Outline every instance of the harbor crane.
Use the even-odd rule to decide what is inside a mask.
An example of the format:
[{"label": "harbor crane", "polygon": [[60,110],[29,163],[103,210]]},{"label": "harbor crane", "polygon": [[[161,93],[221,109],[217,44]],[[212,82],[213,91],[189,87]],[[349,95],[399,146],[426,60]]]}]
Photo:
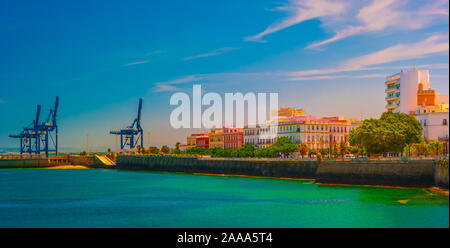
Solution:
[{"label": "harbor crane", "polygon": [[57,113],[59,102],[59,97],[56,97],[54,108],[50,109],[50,112],[45,123],[39,123],[40,119],[41,105],[37,105],[36,117],[32,124],[24,128],[20,134],[10,135],[8,137],[14,138],[18,138],[20,141],[20,154],[26,153],[30,154],[35,154],[40,155],[43,151],[48,158],[50,152],[55,152],[56,156],[58,153],[58,129],[56,121],[57,121]]},{"label": "harbor crane", "polygon": [[142,98],[139,99],[138,111],[137,116],[133,122],[132,125],[120,130],[118,130],[110,131],[110,134],[119,135],[120,135],[120,149],[122,150],[126,148],[128,145],[129,149],[131,149],[135,148],[138,144],[139,145],[143,148],[143,130],[141,126],[141,118],[142,102]]},{"label": "harbor crane", "polygon": [[14,138],[18,138],[20,141],[20,154],[27,153],[31,154],[36,153],[39,149],[39,140],[37,137],[38,134],[34,131],[38,125],[40,116],[41,108],[41,104],[37,105],[36,117],[35,118],[29,126],[23,128],[22,133],[18,134],[9,135],[9,137]]}]

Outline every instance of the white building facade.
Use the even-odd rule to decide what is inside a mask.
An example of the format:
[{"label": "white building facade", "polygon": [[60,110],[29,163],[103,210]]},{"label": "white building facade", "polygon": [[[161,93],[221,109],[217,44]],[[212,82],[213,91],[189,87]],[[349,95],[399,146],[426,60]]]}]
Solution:
[{"label": "white building facade", "polygon": [[421,82],[424,90],[428,90],[430,85],[429,78],[429,70],[422,70],[415,68],[409,71],[401,71],[401,72],[388,77],[387,77],[385,82],[386,88],[385,92],[386,94],[386,110],[391,111],[395,113],[409,113],[417,110],[417,95],[418,87]]},{"label": "white building facade", "polygon": [[288,137],[292,143],[298,144],[303,143],[307,145],[308,149],[331,149],[342,142],[348,145],[348,135],[352,129],[358,125],[352,125],[352,122],[344,120],[338,120],[334,118],[332,119],[325,119],[301,121],[290,121],[254,126],[248,126],[244,127],[244,144],[247,143],[254,145],[256,149],[269,146],[276,142],[277,139],[281,137]]},{"label": "white building facade", "polygon": [[416,114],[416,118],[421,124],[423,128],[423,136],[426,141],[431,141],[435,140],[448,141],[449,129],[449,110],[448,105],[443,104],[431,107],[425,107],[419,106]]}]

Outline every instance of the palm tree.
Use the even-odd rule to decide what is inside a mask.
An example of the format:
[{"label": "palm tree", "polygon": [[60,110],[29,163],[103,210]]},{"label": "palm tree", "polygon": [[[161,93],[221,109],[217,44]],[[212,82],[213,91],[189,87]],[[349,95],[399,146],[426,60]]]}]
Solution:
[{"label": "palm tree", "polygon": [[303,143],[299,143],[297,146],[298,151],[301,155],[303,159],[304,157],[308,152],[308,149],[307,145]]}]

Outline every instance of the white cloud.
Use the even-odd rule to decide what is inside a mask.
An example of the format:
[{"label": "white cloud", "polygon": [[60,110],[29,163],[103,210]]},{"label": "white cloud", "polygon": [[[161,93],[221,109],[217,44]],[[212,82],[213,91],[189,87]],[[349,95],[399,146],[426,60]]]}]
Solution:
[{"label": "white cloud", "polygon": [[[362,56],[352,58],[340,63],[337,67],[333,68],[316,70],[306,70],[291,72],[290,75],[296,77],[329,74],[352,71],[363,71],[372,70],[389,69],[386,67],[373,67],[373,65],[378,65],[387,63],[412,59],[422,58],[429,55],[439,53],[448,53],[449,49],[449,40],[448,35],[435,34],[424,40],[415,43],[401,44],[395,45],[379,51]],[[449,65],[438,64],[441,68]]]},{"label": "white cloud", "polygon": [[145,61],[139,61],[126,64],[123,66],[127,66],[126,67],[135,65],[148,63],[151,62],[147,60]]},{"label": "white cloud", "polygon": [[302,77],[295,77],[288,79],[291,80],[295,81],[314,80],[326,80],[342,78],[349,79],[354,79],[373,78],[382,78],[386,77],[386,74],[385,74],[377,73],[379,74],[375,74],[355,75],[324,75],[320,76]]},{"label": "white cloud", "polygon": [[154,92],[161,92],[176,91],[180,91],[181,89],[177,87],[171,85],[157,84],[155,90],[154,88]]},{"label": "white cloud", "polygon": [[[429,64],[413,65],[409,64],[397,65],[382,65],[388,63],[404,61],[412,59],[422,58],[430,55],[443,54],[448,54],[449,48],[449,39],[448,34],[435,34],[423,40],[414,43],[398,44],[385,49],[361,56],[348,59],[337,64],[335,68],[292,71],[276,71],[254,72],[232,72],[191,75],[164,82],[158,82],[155,91],[159,92],[164,91],[173,91],[180,90],[173,85],[188,83],[200,80],[209,81],[216,81],[220,80],[231,81],[236,81],[237,78],[242,79],[237,81],[244,81],[249,82],[248,80],[257,82],[261,78],[266,79],[270,78],[279,81],[328,80],[340,78],[357,78],[361,79],[366,78],[381,78],[388,75],[385,73],[376,73],[361,75],[345,75],[340,73],[378,71],[382,72],[394,70],[406,69],[415,67],[426,69],[448,69],[450,64]],[[446,75],[440,75],[436,77],[443,77]]]},{"label": "white cloud", "polygon": [[174,91],[178,91],[182,90],[178,87],[172,85],[177,85],[181,84],[188,83],[200,80],[204,78],[203,76],[195,75],[190,75],[188,76],[164,82],[157,82],[156,84],[156,88],[153,89],[154,92],[161,92]]},{"label": "white cloud", "polygon": [[149,52],[145,55],[150,56],[155,55],[165,53],[167,52],[163,50],[156,50],[154,51]]},{"label": "white cloud", "polygon": [[449,51],[449,45],[448,34],[446,35],[433,35],[426,39],[415,43],[404,44],[400,44],[384,49],[380,51],[363,56],[355,58],[349,60],[344,63],[344,67],[352,66],[359,67],[363,67],[371,65],[388,63],[390,62],[421,58],[426,56],[432,54]]},{"label": "white cloud", "polygon": [[189,60],[201,58],[215,56],[220,55],[224,53],[239,49],[240,48],[232,47],[223,47],[225,48],[220,48],[213,51],[212,51],[205,53],[196,55],[183,58],[181,59],[186,61]]},{"label": "white cloud", "polygon": [[345,10],[345,4],[342,2],[330,0],[292,0],[285,6],[278,7],[275,9],[282,11],[288,12],[289,16],[282,20],[273,24],[268,27],[263,31],[253,36],[247,37],[243,40],[252,41],[264,41],[262,38],[267,35],[271,34],[310,19],[337,15],[343,13]]},{"label": "white cloud", "polygon": [[354,22],[354,24],[343,28],[338,28],[335,35],[333,37],[323,41],[313,43],[307,47],[310,48],[317,48],[326,44],[334,42],[356,34],[381,31],[390,28],[404,30],[415,30],[423,28],[440,21],[448,21],[448,0],[443,0],[425,1],[423,5],[417,6],[413,9],[407,9],[410,1],[406,0],[374,0],[368,5],[361,8],[355,18],[350,17],[349,21]]}]

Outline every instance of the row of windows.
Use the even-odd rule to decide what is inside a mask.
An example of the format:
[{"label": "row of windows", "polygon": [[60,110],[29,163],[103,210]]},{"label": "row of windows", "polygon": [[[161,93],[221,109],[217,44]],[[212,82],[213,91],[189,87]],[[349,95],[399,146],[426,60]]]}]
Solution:
[{"label": "row of windows", "polygon": [[[310,125],[305,125],[304,131],[318,131],[339,132],[350,132],[352,128],[350,127],[335,126],[317,125],[318,126],[314,125],[308,126]],[[259,129],[253,129],[245,130],[244,133],[246,135],[258,135],[266,133],[275,133],[275,129],[273,128],[263,128]],[[300,132],[304,130],[301,130],[300,126],[280,126],[282,127],[278,127],[278,132]]]},{"label": "row of windows", "polygon": [[[420,124],[423,126],[427,126],[427,120],[425,119],[423,120],[419,120]],[[448,124],[447,119],[443,119],[442,121],[442,125],[447,126]]]},{"label": "row of windows", "polygon": [[[327,143],[331,141],[331,142],[338,143],[343,142],[347,142],[347,138],[344,136],[321,136],[317,135],[317,136],[312,135],[308,135],[306,138],[307,143],[308,142],[325,142]],[[265,138],[261,139],[245,139],[245,143],[254,144],[252,145],[265,144],[273,144],[278,138]],[[287,137],[291,139],[291,142],[295,143],[299,143],[302,142],[299,136],[289,136]]]}]

